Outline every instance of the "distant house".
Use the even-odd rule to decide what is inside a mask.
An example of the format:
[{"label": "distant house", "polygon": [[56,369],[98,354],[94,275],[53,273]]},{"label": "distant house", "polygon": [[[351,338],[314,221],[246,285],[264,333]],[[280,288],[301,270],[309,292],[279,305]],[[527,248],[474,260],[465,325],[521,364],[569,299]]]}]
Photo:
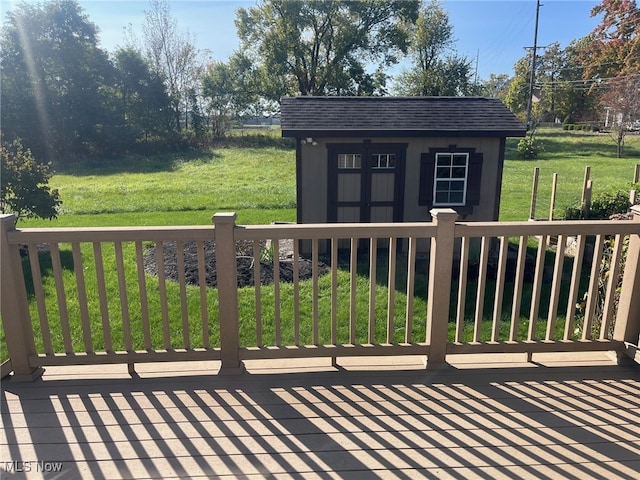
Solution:
[{"label": "distant house", "polygon": [[524,137],[526,128],[498,99],[471,97],[286,97],[281,101],[281,120],[282,136],[296,138],[297,223],[429,221],[431,208],[450,207],[457,211],[462,219],[478,221],[498,220],[506,137]]}]

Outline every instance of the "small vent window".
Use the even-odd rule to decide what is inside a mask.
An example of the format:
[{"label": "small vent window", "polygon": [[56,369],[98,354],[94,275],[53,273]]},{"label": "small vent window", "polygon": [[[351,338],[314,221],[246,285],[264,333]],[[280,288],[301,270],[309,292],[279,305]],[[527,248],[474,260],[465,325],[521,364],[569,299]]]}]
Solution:
[{"label": "small vent window", "polygon": [[394,169],[396,165],[396,154],[373,154],[371,157],[371,167],[374,169]]},{"label": "small vent window", "polygon": [[338,154],[338,169],[361,169],[361,154],[351,153],[344,153],[342,154]]}]

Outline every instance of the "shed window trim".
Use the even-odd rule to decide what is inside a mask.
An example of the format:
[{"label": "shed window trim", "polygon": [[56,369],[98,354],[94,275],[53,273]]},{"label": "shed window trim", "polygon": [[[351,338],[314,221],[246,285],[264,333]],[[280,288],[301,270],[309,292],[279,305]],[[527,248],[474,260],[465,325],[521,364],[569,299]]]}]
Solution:
[{"label": "shed window trim", "polygon": [[433,190],[433,206],[466,206],[467,187],[469,168],[469,153],[435,153],[435,168]]},{"label": "shed window trim", "polygon": [[433,207],[435,198],[436,166],[436,154],[440,153],[453,155],[460,154],[464,154],[468,155],[464,201],[464,204],[438,204],[438,206],[446,206],[454,208],[459,214],[460,212],[471,213],[474,206],[479,205],[482,181],[483,153],[477,152],[475,148],[459,148],[454,145],[447,147],[442,147],[430,148],[428,152],[421,153],[419,180],[419,190],[418,201],[420,206]]}]

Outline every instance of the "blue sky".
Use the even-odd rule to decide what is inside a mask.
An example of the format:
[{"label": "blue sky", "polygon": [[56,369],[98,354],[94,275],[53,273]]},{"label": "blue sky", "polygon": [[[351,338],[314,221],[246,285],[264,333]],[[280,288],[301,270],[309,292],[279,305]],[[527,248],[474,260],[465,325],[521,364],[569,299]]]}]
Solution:
[{"label": "blue sky", "polygon": [[[453,25],[457,52],[478,61],[478,76],[484,80],[492,73],[512,74],[515,62],[525,54],[525,47],[533,46],[536,0],[505,0],[497,1],[475,0],[444,0],[443,4]],[[225,60],[231,52],[239,47],[234,24],[235,10],[239,7],[248,7],[254,5],[256,1],[206,0],[170,0],[172,15],[177,19],[180,28],[192,34],[198,47],[209,50],[214,60]],[[538,45],[544,46],[557,41],[564,47],[573,40],[587,35],[599,22],[599,18],[590,18],[590,9],[601,2],[597,0],[543,0],[540,12]],[[80,4],[86,11],[91,21],[99,27],[102,47],[111,52],[122,42],[123,28],[130,23],[134,29],[139,29],[143,21],[143,12],[148,6],[147,0],[79,0]],[[11,7],[13,0],[2,0],[4,10]]]}]

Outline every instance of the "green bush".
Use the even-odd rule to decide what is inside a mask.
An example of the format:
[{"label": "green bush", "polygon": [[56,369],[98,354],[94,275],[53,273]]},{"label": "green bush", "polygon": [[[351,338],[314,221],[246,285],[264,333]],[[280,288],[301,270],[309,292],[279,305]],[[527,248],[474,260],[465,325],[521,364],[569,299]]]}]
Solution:
[{"label": "green bush", "polygon": [[600,129],[598,125],[590,123],[586,124],[569,124],[565,123],[562,127],[564,131],[589,131],[587,132],[599,131]]},{"label": "green bush", "polygon": [[519,158],[524,159],[533,159],[537,158],[540,153],[544,151],[543,144],[534,138],[530,137],[531,138],[524,138],[520,140],[517,147],[517,151]]},{"label": "green bush", "polygon": [[564,215],[563,216],[564,220],[580,220],[584,219],[583,210],[581,205],[574,204],[566,207],[564,211]]},{"label": "green bush", "polygon": [[627,213],[629,206],[629,193],[621,190],[614,193],[608,192],[599,195],[593,199],[590,210],[589,215],[590,218],[599,219],[606,219],[615,214]]},{"label": "green bush", "polygon": [[13,213],[18,217],[52,219],[57,217],[59,208],[62,202],[57,189],[51,189],[48,183],[51,176],[48,164],[38,163],[29,149],[25,149],[20,142],[16,140],[10,143],[1,143],[0,148],[0,177],[2,181],[0,188],[0,213]]},{"label": "green bush", "polygon": [[609,219],[612,215],[627,213],[629,208],[629,193],[622,190],[612,192],[605,192],[595,196],[592,200],[591,205],[586,217],[585,216],[582,206],[577,204],[572,205],[565,208],[564,217],[565,220],[581,220],[586,218],[593,219]]}]

